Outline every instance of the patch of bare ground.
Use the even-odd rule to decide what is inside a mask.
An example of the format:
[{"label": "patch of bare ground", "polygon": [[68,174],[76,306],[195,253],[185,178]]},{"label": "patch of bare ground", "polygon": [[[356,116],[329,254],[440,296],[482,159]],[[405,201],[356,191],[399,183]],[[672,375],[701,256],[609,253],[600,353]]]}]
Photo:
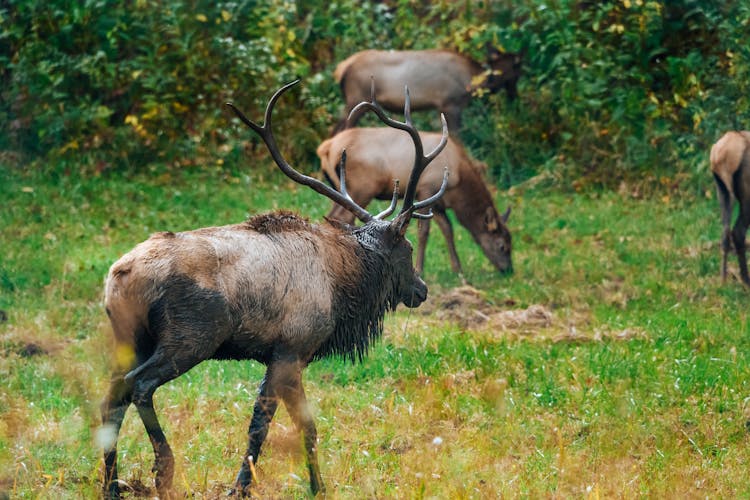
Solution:
[{"label": "patch of bare ground", "polygon": [[554,308],[543,304],[532,304],[526,307],[517,307],[517,301],[508,298],[499,305],[488,300],[483,292],[467,285],[448,290],[433,296],[420,309],[425,321],[452,322],[464,330],[485,333],[498,338],[511,338],[516,337],[531,338],[556,342],[583,342],[608,340],[626,340],[645,337],[645,332],[638,328],[612,329],[605,326],[593,327],[590,312],[585,310],[565,311],[564,316],[559,315]]}]

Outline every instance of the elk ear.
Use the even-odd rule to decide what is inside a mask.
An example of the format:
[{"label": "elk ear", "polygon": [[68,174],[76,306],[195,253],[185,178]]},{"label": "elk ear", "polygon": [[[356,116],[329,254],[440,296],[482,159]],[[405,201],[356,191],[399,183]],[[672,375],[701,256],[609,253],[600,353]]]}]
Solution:
[{"label": "elk ear", "polygon": [[512,207],[508,206],[502,217],[501,217],[504,223],[507,223],[508,220],[511,212],[511,208]]},{"label": "elk ear", "polygon": [[498,223],[495,211],[493,207],[489,205],[485,212],[485,224],[488,231],[492,232],[496,231],[498,227]]}]

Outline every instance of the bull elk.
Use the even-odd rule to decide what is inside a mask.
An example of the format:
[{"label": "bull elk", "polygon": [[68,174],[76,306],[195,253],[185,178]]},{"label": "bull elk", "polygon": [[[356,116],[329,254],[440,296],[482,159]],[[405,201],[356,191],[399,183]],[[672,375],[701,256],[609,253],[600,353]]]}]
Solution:
[{"label": "bull elk", "polygon": [[[712,147],[710,153],[710,165],[716,184],[721,213],[722,227],[722,266],[721,271],[722,281],[726,282],[727,270],[727,257],[733,243],[738,259],[741,280],[746,286],[750,286],[750,279],[747,268],[745,239],[747,230],[750,225],[750,131],[731,131],[724,134]],[[731,217],[735,198],[739,204],[739,213],[734,225],[730,232]]]},{"label": "bull elk", "polygon": [[[484,64],[450,50],[393,51],[369,50],[357,52],[338,64],[334,72],[334,78],[340,85],[345,102],[345,113],[333,130],[332,136],[347,127],[347,117],[358,102],[368,98],[371,78],[378,82],[378,99],[386,110],[396,111],[405,105],[402,90],[405,85],[410,88],[414,97],[411,104],[413,111],[434,108],[442,112],[446,117],[451,134],[456,134],[460,129],[462,112],[478,88],[494,93],[505,87],[509,101],[517,97],[517,81],[521,73],[521,54],[503,52],[488,44],[486,48],[487,60]],[[352,115],[349,124],[354,126],[360,117]]]},{"label": "bull elk", "polygon": [[322,182],[298,172],[282,157],[271,129],[271,114],[278,97],[296,82],[281,87],[268,102],[262,126],[251,121],[230,103],[238,118],[262,138],[279,169],[296,182],[307,186],[350,210],[364,225],[355,227],[334,222],[314,224],[288,211],[278,211],[255,216],[242,223],[177,233],[164,232],[153,235],[111,265],[105,284],[105,304],[114,334],[116,359],[108,393],[102,405],[105,497],[118,498],[120,493],[117,477],[117,438],[127,407],[134,404],[149,436],[155,455],[155,485],[160,496],[170,496],[175,459],[154,411],[153,396],[157,388],[207,359],[251,359],[267,365],[248,430],[248,444],[232,492],[242,495],[249,493],[258,456],[279,402],[283,402],[303,438],[311,489],[314,494],[325,490],[318,465],[316,428],[303,390],[302,371],[312,361],[333,355],[360,361],[371,343],[382,334],[384,314],[401,303],[408,307],[418,307],[427,297],[427,287],[412,266],[412,246],[404,236],[411,219],[438,201],[445,191],[448,173],[434,195],[416,203],[415,198],[420,175],[445,145],[449,134],[443,118],[443,140],[426,156],[410,116],[408,99],[405,108],[405,123],[390,119],[375,101],[361,103],[357,110],[371,110],[388,125],[408,132],[417,151],[400,214],[390,221],[384,219],[395,210],[397,196],[386,211],[373,216],[350,199],[343,184],[339,192]]},{"label": "bull elk", "polygon": [[[511,209],[501,216],[496,208],[491,194],[485,183],[479,162],[472,160],[461,145],[449,138],[447,145],[420,178],[417,187],[418,197],[433,192],[440,184],[442,176],[439,165],[448,165],[450,174],[445,194],[433,207],[434,217],[446,240],[453,271],[463,276],[463,272],[455,247],[452,225],[445,210],[452,209],[460,224],[468,229],[474,239],[497,270],[504,274],[512,270],[511,251],[511,235],[506,224]],[[408,175],[412,155],[410,142],[405,135],[391,128],[354,128],[345,130],[322,143],[317,150],[323,172],[330,183],[336,187],[340,186],[340,174],[337,163],[345,148],[347,154],[346,185],[352,199],[364,208],[374,199],[391,199],[394,180]],[[425,250],[429,234],[430,220],[419,220],[416,272],[423,273]],[[327,217],[351,224],[355,217],[344,207],[335,203]],[[441,139],[440,133],[420,132],[421,140],[425,147],[434,147]]]}]

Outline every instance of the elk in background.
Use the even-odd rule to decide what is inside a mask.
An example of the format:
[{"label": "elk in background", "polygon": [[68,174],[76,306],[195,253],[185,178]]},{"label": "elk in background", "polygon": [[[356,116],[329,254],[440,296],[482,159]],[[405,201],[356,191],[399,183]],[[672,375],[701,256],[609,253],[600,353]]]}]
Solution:
[{"label": "elk in background", "polygon": [[[340,85],[345,102],[345,113],[332,131],[332,136],[347,127],[347,117],[357,103],[368,98],[371,78],[378,82],[378,101],[387,110],[396,111],[404,106],[403,88],[406,84],[413,94],[412,110],[418,110],[434,108],[442,112],[446,117],[451,134],[456,137],[461,125],[461,114],[475,92],[481,88],[493,94],[505,87],[509,101],[517,98],[517,81],[521,73],[522,54],[502,52],[488,43],[486,47],[487,61],[480,63],[468,57],[449,50],[394,51],[368,50],[358,52],[338,64],[334,72],[334,78]],[[349,124],[354,127],[359,118],[356,114],[351,116]]]},{"label": "elk in background", "polygon": [[[710,153],[710,165],[717,187],[717,192],[720,205],[722,225],[722,266],[721,271],[722,281],[726,282],[727,270],[727,256],[733,244],[738,258],[741,280],[746,286],[750,286],[750,279],[747,268],[745,239],[747,230],[750,225],[750,131],[731,131],[724,134],[712,147]],[[730,226],[735,198],[739,204],[739,214],[730,232]]]},{"label": "elk in background", "polygon": [[[460,224],[467,229],[496,269],[502,273],[512,271],[511,250],[511,235],[506,224],[511,209],[501,216],[496,209],[492,196],[483,178],[483,164],[471,159],[461,145],[449,138],[447,145],[421,177],[417,186],[418,197],[433,192],[440,184],[442,176],[441,166],[447,165],[450,173],[445,195],[433,206],[434,218],[446,239],[453,271],[463,276],[463,272],[455,247],[452,225],[445,211],[452,209]],[[365,207],[374,199],[391,199],[394,180],[408,175],[413,155],[411,142],[405,134],[391,128],[354,128],[345,130],[322,143],[317,150],[323,172],[331,184],[338,188],[341,183],[337,163],[345,148],[347,153],[346,187],[352,198],[359,205]],[[426,245],[429,233],[430,220],[420,220],[416,268],[419,273],[423,271]],[[327,217],[352,224],[355,217],[344,207],[335,203]],[[439,133],[420,132],[421,141],[428,149],[442,140]]]},{"label": "elk in background", "polygon": [[152,406],[155,389],[207,359],[254,359],[266,365],[248,432],[248,446],[235,482],[235,493],[246,495],[253,480],[254,467],[279,401],[283,401],[294,423],[302,433],[312,493],[324,491],[317,458],[317,433],[302,385],[302,371],[311,361],[334,355],[355,361],[364,357],[371,342],[382,335],[384,313],[400,304],[417,308],[427,297],[427,287],[412,266],[412,247],[404,235],[411,219],[440,199],[447,185],[447,172],[436,194],[416,203],[417,184],[423,171],[446,144],[448,131],[443,118],[444,139],[425,157],[419,136],[410,119],[407,99],[405,123],[389,119],[375,101],[361,103],[356,110],[371,110],[388,125],[408,132],[417,151],[401,211],[392,221],[383,220],[396,208],[397,196],[385,212],[374,216],[353,202],[342,185],[340,192],[293,169],[281,155],[271,128],[271,113],[276,101],[293,83],[280,88],[268,102],[263,125],[253,123],[231,104],[237,116],[263,139],[278,167],[295,182],[308,186],[346,208],[365,224],[358,228],[330,221],[317,225],[289,212],[277,211],[253,217],[243,223],[177,233],[167,232],[152,235],[112,265],[105,283],[105,304],[115,337],[115,365],[108,394],[102,406],[103,425],[100,435],[104,450],[104,495],[116,499],[120,494],[117,476],[117,437],[128,406],[134,404],[149,436],[155,453],[155,483],[160,497],[170,496],[174,469],[174,457]]}]

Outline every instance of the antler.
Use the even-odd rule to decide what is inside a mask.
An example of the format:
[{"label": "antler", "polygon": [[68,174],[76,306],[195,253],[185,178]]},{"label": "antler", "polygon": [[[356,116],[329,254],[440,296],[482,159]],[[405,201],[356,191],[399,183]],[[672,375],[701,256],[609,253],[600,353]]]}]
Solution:
[{"label": "antler", "polygon": [[389,207],[385,210],[378,214],[373,218],[377,219],[382,219],[392,214],[395,209],[398,200],[399,190],[399,180],[395,178],[394,183],[394,189],[393,193],[392,200]]},{"label": "antler", "polygon": [[436,194],[424,200],[415,203],[417,184],[422,173],[429,164],[446,146],[448,138],[448,129],[445,117],[441,112],[442,134],[440,142],[429,154],[424,155],[424,146],[411,118],[410,101],[408,86],[405,87],[404,122],[397,121],[387,116],[383,108],[377,103],[375,95],[375,83],[373,78],[371,88],[371,100],[360,103],[351,110],[349,118],[365,110],[372,110],[382,122],[391,127],[405,131],[410,135],[415,147],[415,160],[404,197],[404,204],[399,215],[407,213],[414,217],[420,218],[431,217],[431,212],[427,214],[414,213],[418,210],[428,207],[437,201],[444,193],[447,186],[448,171],[446,167],[441,187]]},{"label": "antler", "polygon": [[271,114],[274,106],[279,97],[287,90],[300,81],[296,80],[283,86],[273,94],[267,105],[263,124],[259,125],[250,120],[231,102],[226,103],[235,113],[241,121],[249,127],[262,138],[275,162],[283,173],[298,183],[309,187],[350,211],[360,220],[365,223],[373,219],[372,215],[360,206],[347,194],[345,186],[345,165],[346,155],[344,151],[340,164],[341,192],[335,190],[319,180],[296,171],[283,157],[277,145],[271,129]]}]

